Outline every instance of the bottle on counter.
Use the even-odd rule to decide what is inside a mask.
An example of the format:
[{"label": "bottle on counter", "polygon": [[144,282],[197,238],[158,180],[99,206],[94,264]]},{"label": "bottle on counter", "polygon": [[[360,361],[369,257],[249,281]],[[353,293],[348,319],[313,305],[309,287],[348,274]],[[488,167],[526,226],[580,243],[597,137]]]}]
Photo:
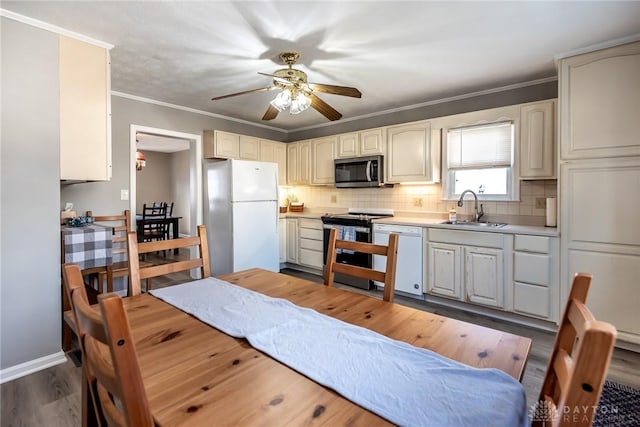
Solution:
[{"label": "bottle on counter", "polygon": [[455,207],[451,206],[453,207],[449,210],[449,222],[452,223],[456,223],[457,221],[457,213]]}]

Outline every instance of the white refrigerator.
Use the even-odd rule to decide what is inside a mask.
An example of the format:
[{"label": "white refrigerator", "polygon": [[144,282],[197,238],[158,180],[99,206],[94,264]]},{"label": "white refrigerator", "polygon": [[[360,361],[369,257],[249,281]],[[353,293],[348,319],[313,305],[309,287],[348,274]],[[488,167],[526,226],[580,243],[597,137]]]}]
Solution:
[{"label": "white refrigerator", "polygon": [[204,165],[205,217],[209,246],[212,275],[215,276],[257,267],[272,271],[279,272],[278,197],[278,173],[277,164],[271,163],[241,160],[225,160],[223,161],[205,161]]}]

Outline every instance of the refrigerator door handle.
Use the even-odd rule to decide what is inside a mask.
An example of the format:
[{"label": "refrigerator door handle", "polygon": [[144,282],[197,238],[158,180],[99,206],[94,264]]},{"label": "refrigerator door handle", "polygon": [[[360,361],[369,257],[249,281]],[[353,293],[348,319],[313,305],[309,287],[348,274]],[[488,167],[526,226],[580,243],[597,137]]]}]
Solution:
[{"label": "refrigerator door handle", "polygon": [[276,232],[279,232],[278,228],[279,222],[279,213],[280,213],[279,209],[280,205],[279,206],[280,200],[280,195],[279,193],[280,191],[278,183],[278,174],[277,169],[274,173],[275,181],[277,185],[276,186],[276,203],[275,210],[276,208],[275,223],[276,221],[275,228]]}]

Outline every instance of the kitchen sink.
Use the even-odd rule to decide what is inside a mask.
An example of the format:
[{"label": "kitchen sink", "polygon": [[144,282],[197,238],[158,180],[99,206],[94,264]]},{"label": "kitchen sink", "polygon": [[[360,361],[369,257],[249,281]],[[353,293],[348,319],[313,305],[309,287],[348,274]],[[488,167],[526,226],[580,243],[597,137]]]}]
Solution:
[{"label": "kitchen sink", "polygon": [[489,228],[497,228],[504,227],[507,223],[485,222],[462,221],[453,222],[449,221],[442,222],[442,224],[456,225],[470,227]]}]

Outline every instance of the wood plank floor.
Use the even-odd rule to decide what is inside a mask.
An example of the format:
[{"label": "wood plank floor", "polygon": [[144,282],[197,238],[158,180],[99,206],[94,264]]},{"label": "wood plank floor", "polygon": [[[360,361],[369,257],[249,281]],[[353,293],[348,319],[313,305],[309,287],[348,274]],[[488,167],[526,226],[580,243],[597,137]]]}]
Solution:
[{"label": "wood plank floor", "polygon": [[[67,362],[4,384],[0,388],[1,405],[0,423],[1,427],[18,426],[80,426],[80,392],[81,370],[69,357]],[[534,341],[523,381],[526,390],[529,407],[536,401],[554,339],[554,334],[505,321],[492,319],[484,316],[422,302],[411,298],[397,297],[395,302],[423,310],[528,337]],[[608,377],[611,380],[640,389],[640,354],[621,349],[615,349]],[[184,275],[176,274],[168,278],[155,280],[153,287],[158,288],[188,280]],[[299,276],[320,283],[322,277],[286,269],[283,273]],[[368,291],[368,293],[381,297],[381,291]],[[351,290],[360,291],[351,287],[345,287]],[[166,262],[162,257],[158,262]]]}]

